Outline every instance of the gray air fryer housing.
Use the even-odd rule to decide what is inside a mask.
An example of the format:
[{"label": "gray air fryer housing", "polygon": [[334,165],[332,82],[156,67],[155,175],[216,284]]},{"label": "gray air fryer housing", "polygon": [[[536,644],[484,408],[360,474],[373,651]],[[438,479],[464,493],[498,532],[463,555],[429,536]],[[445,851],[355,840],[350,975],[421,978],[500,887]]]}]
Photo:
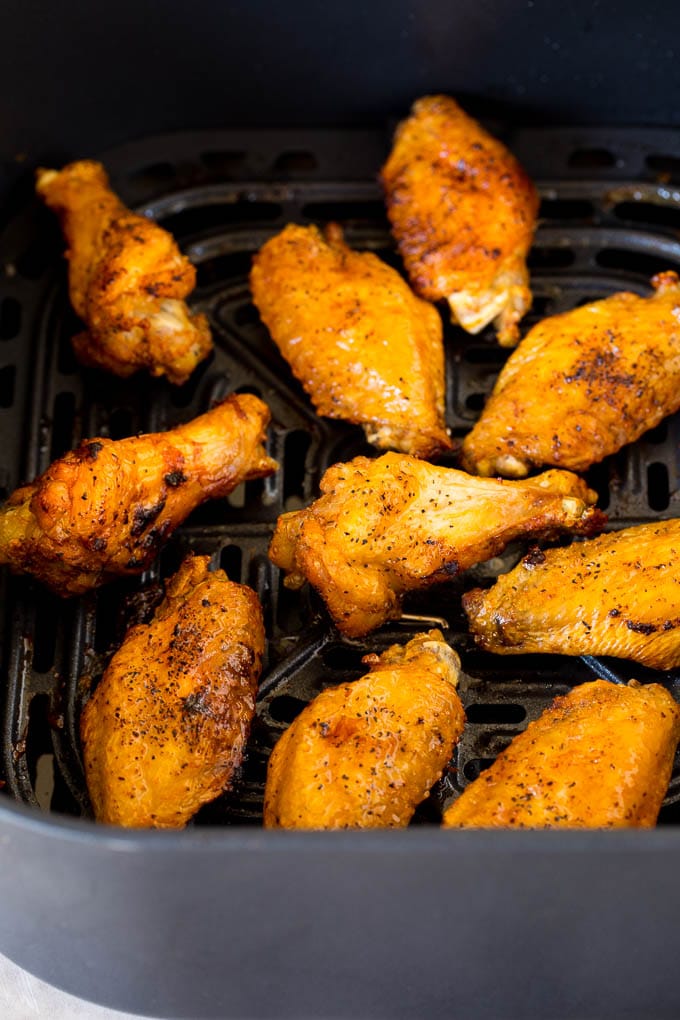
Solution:
[{"label": "gray air fryer housing", "polygon": [[[286,221],[341,220],[350,241],[394,259],[376,179],[395,121],[419,94],[448,91],[508,142],[542,188],[542,223],[531,260],[536,297],[534,318],[626,286],[645,293],[651,273],[680,266],[679,213],[680,6],[658,3],[533,2],[319,4],[137,2],[98,5],[70,2],[3,6],[0,87],[0,483],[6,494],[87,434],[124,435],[185,420],[231,389],[256,389],[273,408],[272,453],[283,461],[282,474],[192,518],[142,582],[149,586],[174,568],[187,547],[210,553],[234,576],[253,584],[265,602],[271,647],[247,764],[237,787],[181,833],[125,832],[97,827],[88,819],[76,733],[83,671],[96,672],[124,627],[120,609],[139,584],[115,585],[78,602],[60,603],[27,579],[1,576],[3,624],[0,833],[0,950],[22,966],[77,995],[124,1010],[166,1017],[374,1017],[603,1018],[676,1017],[680,1006],[675,935],[680,908],[678,807],[680,772],[677,767],[656,832],[441,832],[435,824],[439,802],[459,789],[558,693],[590,677],[658,679],[676,692],[676,675],[636,670],[624,663],[530,657],[500,662],[476,652],[464,630],[459,598],[468,578],[412,602],[411,611],[444,617],[468,673],[463,692],[470,721],[453,769],[403,833],[265,833],[258,822],[266,757],[274,738],[322,683],[359,675],[361,652],[409,634],[409,627],[394,627],[357,644],[335,635],[313,593],[285,594],[265,554],[276,513],[314,498],[323,468],[365,450],[358,430],[318,420],[269,340],[249,302],[246,279],[251,252]],[[180,391],[144,378],[124,382],[81,370],[67,344],[75,325],[66,297],[62,241],[52,218],[32,197],[33,169],[87,156],[104,160],[123,199],[167,224],[198,265],[197,304],[211,316],[219,351]],[[615,526],[678,514],[678,423],[675,418],[591,475]],[[507,353],[448,326],[448,421],[457,437],[469,430]]]}]

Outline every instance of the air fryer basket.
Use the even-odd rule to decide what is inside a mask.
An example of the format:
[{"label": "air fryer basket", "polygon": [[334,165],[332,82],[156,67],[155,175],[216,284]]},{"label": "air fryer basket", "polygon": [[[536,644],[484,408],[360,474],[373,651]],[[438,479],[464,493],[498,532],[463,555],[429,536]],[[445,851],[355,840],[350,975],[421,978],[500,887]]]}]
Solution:
[{"label": "air fryer basket", "polygon": [[[2,729],[5,790],[24,802],[76,815],[89,813],[76,736],[83,699],[132,618],[147,611],[163,577],[176,568],[187,549],[209,554],[233,579],[253,586],[263,602],[269,642],[258,713],[243,774],[230,793],[202,811],[194,824],[260,824],[266,757],[282,729],[322,686],[362,674],[361,656],[436,621],[461,653],[466,675],[461,686],[469,723],[448,774],[418,813],[418,820],[437,822],[439,803],[466,784],[557,694],[602,672],[618,679],[658,676],[629,664],[544,656],[503,659],[477,652],[465,629],[459,595],[476,580],[486,583],[519,556],[520,546],[453,583],[409,597],[406,621],[356,642],[341,638],[334,630],[313,592],[289,592],[266,554],[276,516],[315,499],[322,473],[331,463],[369,452],[360,429],[317,417],[268,336],[249,297],[247,278],[252,253],[287,222],[341,222],[352,245],[373,250],[397,266],[375,174],[387,136],[331,134],[184,135],[112,151],[105,160],[124,199],[171,230],[199,269],[194,304],[210,317],[218,351],[181,389],[142,378],[121,380],[77,366],[69,342],[77,327],[68,304],[62,239],[51,214],[32,199],[6,232],[4,255],[7,280],[2,302],[0,396],[10,435],[27,437],[0,450],[2,481],[8,491],[88,436],[120,436],[170,427],[199,413],[228,392],[248,390],[262,396],[273,412],[269,450],[282,470],[194,513],[163,553],[158,564],[140,580],[111,585],[83,599],[64,602],[27,579],[8,578],[9,650]],[[508,140],[537,179],[542,196],[541,223],[531,257],[535,304],[527,323],[626,287],[645,293],[655,270],[680,267],[680,195],[673,185],[675,138],[663,132],[526,131]],[[593,469],[590,477],[614,528],[677,514],[679,416],[651,431],[636,445]],[[475,339],[447,324],[448,423],[457,437],[469,430],[508,352],[494,343],[492,333]],[[680,764],[675,770],[666,800],[668,808],[680,798]],[[674,690],[680,678],[671,673],[660,678]]]},{"label": "air fryer basket", "polygon": [[[357,642],[338,635],[313,591],[287,591],[266,553],[277,515],[315,499],[320,477],[331,463],[371,452],[360,429],[318,418],[273,345],[249,298],[247,276],[253,251],[287,222],[341,222],[351,245],[373,250],[398,267],[375,175],[390,142],[388,131],[214,131],[165,136],[111,150],[101,156],[121,197],[171,230],[199,269],[193,305],[210,316],[217,351],[181,389],[142,377],[123,381],[77,366],[68,343],[77,325],[68,304],[62,238],[52,215],[34,199],[27,184],[0,233],[3,279],[0,304],[0,480],[3,496],[86,437],[163,429],[191,418],[231,391],[256,392],[273,410],[268,451],[283,465],[277,474],[196,510],[144,577],[110,585],[79,600],[61,601],[27,578],[1,575],[5,651],[2,668],[0,843],[3,816],[21,821],[23,854],[5,896],[12,924],[0,929],[0,950],[28,945],[34,912],[50,915],[43,885],[39,903],[30,891],[30,868],[40,868],[39,837],[52,833],[82,865],[83,884],[61,864],[61,904],[91,896],[98,904],[91,944],[60,915],[62,946],[19,961],[72,990],[123,1008],[180,1016],[439,1015],[457,1001],[483,1015],[549,1016],[546,983],[528,992],[515,979],[525,959],[504,945],[498,917],[548,909],[560,916],[565,952],[615,939],[627,916],[615,887],[601,879],[612,848],[635,893],[646,853],[670,847],[665,833],[611,835],[541,834],[541,842],[516,834],[440,834],[440,807],[468,783],[555,695],[599,674],[621,683],[632,677],[664,683],[680,699],[680,674],[649,671],[621,661],[544,656],[497,658],[477,651],[465,629],[460,594],[508,568],[524,550],[520,545],[455,581],[407,598],[405,619]],[[91,824],[77,736],[81,706],[130,621],[144,616],[187,550],[209,554],[233,579],[252,585],[262,600],[269,640],[258,708],[244,768],[231,791],[201,811],[186,834],[111,834]],[[362,675],[361,657],[433,623],[461,653],[465,673],[461,690],[469,722],[450,769],[413,820],[418,832],[303,837],[259,832],[266,759],[279,734],[307,701],[326,685]],[[655,271],[680,268],[680,138],[665,129],[508,129],[494,124],[538,184],[542,199],[540,225],[531,257],[534,307],[525,324],[625,288],[646,294]],[[613,528],[679,514],[680,415],[589,472]],[[489,334],[474,339],[447,323],[447,421],[457,438],[469,431],[506,356]],[[606,1003],[598,1015],[619,1016],[650,1001],[647,983],[622,997],[616,975],[629,973],[623,957],[606,957]],[[227,952],[223,937],[198,965],[186,945],[205,945],[205,931],[224,931],[218,904],[234,912],[237,948]],[[564,1016],[603,990],[597,974],[581,967],[579,989],[562,988]],[[668,826],[680,819],[680,759],[659,822]],[[546,964],[539,927],[524,937],[536,973]],[[587,912],[574,914],[569,891],[592,882]],[[154,914],[143,915],[145,868],[154,868]],[[116,898],[116,885],[139,890],[140,905],[130,913]],[[158,931],[180,917],[186,926],[170,948]],[[647,875],[647,895],[659,902],[662,870]],[[635,916],[637,929],[654,946],[653,918]],[[495,945],[497,973],[492,992],[483,979]],[[163,981],[148,987],[149,969],[165,961]],[[357,935],[355,913],[361,903],[371,912]],[[545,900],[545,879],[553,873],[561,880]],[[661,1003],[676,1002],[672,988],[660,985]],[[225,893],[223,869],[233,869],[237,880]],[[204,903],[210,882],[218,888],[213,906]],[[457,965],[448,957],[447,939],[457,946]],[[201,912],[189,919],[192,896]],[[453,931],[458,911],[468,920]],[[416,911],[416,932],[405,934]]]}]

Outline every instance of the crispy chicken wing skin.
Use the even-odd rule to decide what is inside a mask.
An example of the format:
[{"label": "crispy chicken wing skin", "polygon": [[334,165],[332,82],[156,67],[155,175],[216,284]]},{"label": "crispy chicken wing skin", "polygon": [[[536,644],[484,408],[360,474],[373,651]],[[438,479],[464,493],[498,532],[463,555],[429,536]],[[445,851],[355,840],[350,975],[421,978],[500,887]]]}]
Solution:
[{"label": "crispy chicken wing skin", "polygon": [[526,259],[534,233],[539,202],[535,188],[513,155],[448,97],[440,95],[424,97],[415,103],[410,116],[399,126],[391,153],[380,174],[386,195],[388,213],[399,248],[413,286],[420,295],[432,301],[447,298],[453,319],[469,332],[475,334],[494,319],[500,344],[511,346],[518,341],[518,323],[532,303]]},{"label": "crispy chicken wing skin", "polygon": [[680,283],[676,274],[668,271],[653,278],[654,294],[647,299],[625,292],[542,321],[527,334],[503,368],[479,421],[464,441],[462,462],[466,469],[484,475],[525,476],[531,468],[549,465],[582,471],[636,439],[680,407]]},{"label": "crispy chicken wing skin", "polygon": [[441,317],[432,306],[416,297],[398,273],[371,253],[359,253],[346,246],[339,226],[330,224],[323,235],[316,227],[290,225],[264,245],[254,260],[250,279],[253,299],[277,346],[310,396],[318,413],[363,425],[368,440],[380,448],[393,448],[425,458],[452,447],[444,422],[444,360]]},{"label": "crispy chicken wing skin", "polygon": [[515,828],[553,828],[650,827],[655,824],[671,775],[674,757],[680,734],[680,709],[670,694],[658,684],[624,687],[598,680],[575,687],[567,696],[557,698],[547,711],[518,735],[488,770],[484,771],[444,813],[444,827]]},{"label": "crispy chicken wing skin", "polygon": [[98,367],[124,377],[144,368],[156,376],[166,376],[172,383],[182,384],[213,348],[206,316],[191,314],[183,300],[195,286],[195,269],[181,253],[171,235],[147,218],[129,211],[110,189],[107,175],[100,163],[84,160],[69,165],[60,171],[39,169],[36,189],[49,207],[58,214],[68,246],[70,298],[74,309],[88,329],[72,339],[76,355],[84,364]]},{"label": "crispy chicken wing skin", "polygon": [[487,591],[476,589],[464,595],[463,603],[475,640],[485,649],[499,654],[542,653],[609,655],[633,660],[646,666],[666,670],[680,666],[680,519],[644,524],[563,548],[531,553]]},{"label": "crispy chicken wing skin", "polygon": [[308,508],[280,516],[269,552],[273,562],[288,572],[287,586],[300,587],[306,578],[320,592],[338,628],[347,635],[358,636],[401,614],[400,597],[403,593],[441,581],[499,553],[511,540],[521,536],[563,531],[587,533],[600,528],[606,518],[591,506],[598,497],[583,481],[570,473],[554,471],[520,482],[480,479],[455,470],[437,467],[407,455],[388,453],[375,460],[362,457],[329,468],[321,482],[321,497]]},{"label": "crispy chicken wing skin", "polygon": [[201,807],[228,788],[234,772],[242,760],[253,714],[265,640],[260,603],[252,590],[229,580],[223,571],[208,571],[209,557],[188,557],[166,587],[166,594],[151,623],[131,628],[80,717],[86,779],[95,816],[100,822],[130,827],[179,828]]},{"label": "crispy chicken wing skin", "polygon": [[416,808],[442,773],[464,728],[465,714],[456,690],[460,668],[459,659],[437,630],[419,635],[404,646],[394,646],[381,655],[366,656],[372,672],[357,681],[323,691],[296,719],[280,739],[270,757],[265,794],[264,827],[318,829],[406,827]]},{"label": "crispy chicken wing skin", "polygon": [[271,474],[278,465],[266,455],[262,445],[269,416],[268,407],[251,394],[229,396],[223,403],[188,423],[164,433],[156,433],[114,441],[105,438],[89,439],[54,463],[35,481],[15,491],[0,511],[0,563],[8,563],[14,571],[31,573],[60,596],[78,595],[118,575],[135,575],[146,569],[175,528],[204,500],[225,496],[243,481]]}]

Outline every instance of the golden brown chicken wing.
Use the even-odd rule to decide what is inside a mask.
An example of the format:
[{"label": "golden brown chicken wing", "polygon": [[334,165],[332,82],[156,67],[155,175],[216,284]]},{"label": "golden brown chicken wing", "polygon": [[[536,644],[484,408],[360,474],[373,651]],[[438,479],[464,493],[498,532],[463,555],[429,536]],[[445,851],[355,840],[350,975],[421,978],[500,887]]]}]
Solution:
[{"label": "golden brown chicken wing", "polygon": [[494,319],[500,344],[508,346],[518,342],[518,322],[532,304],[526,258],[533,239],[539,202],[534,186],[511,153],[460,108],[453,99],[440,95],[422,98],[414,104],[410,117],[399,126],[392,151],[381,173],[394,235],[416,293],[432,301],[447,298],[453,319],[470,333],[476,333]]},{"label": "golden brown chicken wing", "polygon": [[482,773],[444,813],[444,827],[515,828],[543,828],[652,827],[655,823],[670,779],[676,748],[680,739],[680,709],[670,694],[659,685],[623,687],[598,680],[575,687],[567,696],[557,698],[549,709],[511,742],[490,768]]},{"label": "golden brown chicken wing", "polygon": [[277,467],[262,446],[270,410],[253,395],[234,395],[197,419],[169,431],[114,441],[102,438],[88,440],[52,464],[37,480],[15,491],[0,511],[0,563],[8,563],[13,570],[32,574],[58,594],[68,596],[82,593],[119,575],[136,575],[146,568],[172,533],[196,507],[209,498],[224,497],[243,481],[271,474]]},{"label": "golden brown chicken wing", "polygon": [[476,642],[487,650],[500,654],[547,653],[608,655],[631,659],[650,667],[667,670],[680,666],[680,520],[667,520],[637,526],[563,548],[531,553],[487,591],[476,589],[464,595],[463,604]]},{"label": "golden brown chicken wing", "polygon": [[270,549],[271,560],[289,573],[286,585],[299,588],[307,578],[321,594],[339,630],[356,637],[401,614],[400,595],[442,581],[500,552],[513,538],[559,531],[590,532],[602,526],[606,518],[591,506],[598,497],[582,480],[567,472],[553,471],[521,483],[476,478],[459,471],[434,466],[412,457],[388,453],[375,460],[362,457],[329,468],[321,482],[322,496],[308,508],[280,516]]},{"label": "golden brown chicken wing", "polygon": [[318,413],[363,425],[369,441],[382,449],[390,447],[425,458],[452,447],[444,422],[444,360],[441,320],[436,310],[413,295],[403,278],[374,254],[355,252],[344,243],[341,228],[331,223],[323,236],[316,227],[290,225],[264,245],[254,260],[250,279],[253,299],[277,346],[310,396]]},{"label": "golden brown chicken wing", "polygon": [[680,407],[680,283],[676,274],[668,271],[653,278],[654,294],[646,299],[626,292],[542,321],[529,332],[502,370],[479,421],[463,443],[463,466],[481,475],[525,476],[531,468],[550,465],[581,471],[634,440]]},{"label": "golden brown chicken wing", "polygon": [[419,635],[403,646],[395,645],[379,656],[369,655],[363,660],[371,665],[371,673],[356,681],[323,691],[296,719],[280,739],[270,757],[265,794],[264,823],[266,827],[316,829],[407,827],[416,808],[442,773],[464,728],[465,714],[456,690],[460,668],[459,656],[445,643],[439,630]]},{"label": "golden brown chicken wing", "polygon": [[204,315],[191,315],[183,300],[195,286],[195,269],[182,253],[169,233],[145,217],[135,214],[125,207],[109,187],[108,177],[100,163],[84,160],[69,165],[60,171],[39,169],[36,189],[49,207],[58,214],[68,246],[70,301],[88,329],[72,339],[76,355],[83,364],[99,367],[124,377],[144,368],[156,376],[166,375],[172,383],[182,384],[213,348],[208,323]]},{"label": "golden brown chicken wing", "polygon": [[202,806],[227,789],[244,753],[254,709],[265,641],[261,607],[253,590],[230,581],[222,570],[208,571],[209,557],[188,557],[167,584],[165,597],[150,624],[133,627],[112,659],[80,719],[86,780],[96,819],[102,822],[131,827],[179,828]]}]

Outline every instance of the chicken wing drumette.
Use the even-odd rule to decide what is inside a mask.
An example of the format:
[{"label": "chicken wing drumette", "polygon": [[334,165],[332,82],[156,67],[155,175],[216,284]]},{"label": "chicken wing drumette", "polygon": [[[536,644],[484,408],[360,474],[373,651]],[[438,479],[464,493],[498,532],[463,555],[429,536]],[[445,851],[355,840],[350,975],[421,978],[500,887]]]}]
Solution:
[{"label": "chicken wing drumette", "polygon": [[680,519],[650,523],[597,537],[591,541],[530,554],[488,590],[475,589],[464,596],[463,603],[474,638],[486,650],[500,654],[545,653],[607,655],[631,659],[650,667],[667,670],[680,666]]},{"label": "chicken wing drumette", "polygon": [[528,333],[503,367],[481,417],[463,443],[463,464],[468,470],[484,475],[523,477],[533,468],[548,465],[582,471],[636,439],[680,407],[680,283],[676,274],[668,271],[653,278],[654,294],[647,299],[625,292],[541,321]]},{"label": "chicken wing drumette", "polygon": [[452,447],[444,422],[444,360],[441,317],[432,306],[416,297],[398,273],[371,253],[355,252],[344,243],[341,228],[331,223],[323,236],[316,227],[290,225],[264,245],[254,260],[250,279],[253,299],[277,346],[310,396],[318,413],[363,425],[368,440],[380,448],[393,448],[425,458]]},{"label": "chicken wing drumette", "polygon": [[512,154],[448,97],[439,95],[422,98],[414,104],[410,117],[399,126],[392,151],[381,172],[387,200],[387,209],[397,243],[413,286],[420,295],[432,301],[447,298],[453,319],[469,332],[476,333],[494,319],[500,344],[511,346],[518,341],[518,323],[532,303],[526,259],[531,246],[539,203],[535,188]]},{"label": "chicken wing drumette", "polygon": [[270,758],[265,795],[264,820],[266,827],[321,829],[404,827],[442,773],[464,728],[465,714],[456,690],[460,667],[458,656],[444,641],[439,631],[419,635],[403,646],[395,645],[381,655],[366,656],[372,672],[355,682],[327,689],[305,708],[279,740]]},{"label": "chicken wing drumette", "polygon": [[606,518],[592,507],[597,497],[580,478],[567,472],[551,471],[530,480],[511,482],[473,477],[459,471],[434,466],[410,456],[388,453],[374,460],[362,457],[329,468],[321,482],[321,497],[308,508],[280,516],[270,549],[270,559],[289,573],[285,584],[295,588],[309,580],[322,596],[339,630],[356,637],[401,614],[400,599],[403,593],[444,580],[499,553],[513,538],[562,531],[589,533],[600,528]]},{"label": "chicken wing drumette", "polygon": [[39,169],[36,189],[48,206],[58,214],[68,246],[70,299],[74,309],[87,328],[72,339],[78,360],[124,377],[144,368],[156,376],[166,375],[172,383],[182,384],[213,348],[206,316],[190,314],[184,299],[195,286],[195,269],[181,252],[170,234],[147,218],[131,212],[110,189],[106,172],[99,162],[85,160],[70,164],[60,171]]},{"label": "chicken wing drumette", "polygon": [[253,714],[265,640],[261,608],[255,593],[248,587],[231,582],[223,571],[209,572],[207,557],[189,557],[167,584],[165,597],[150,623],[133,627],[112,659],[81,717],[81,733],[86,780],[96,819],[101,822],[130,827],[182,828],[198,809],[227,789],[243,756]]},{"label": "chicken wing drumette", "polygon": [[54,463],[33,482],[15,491],[0,511],[0,563],[8,563],[13,570],[30,573],[61,596],[78,595],[118,575],[133,575],[142,572],[153,560],[164,542],[195,508],[207,499],[227,496],[240,482],[270,474],[278,467],[262,447],[270,410],[252,395],[235,395],[193,421],[164,433],[156,433],[113,441],[105,438],[89,439]]},{"label": "chicken wing drumette", "polygon": [[655,824],[670,778],[676,749],[680,736],[680,709],[666,689],[657,684],[621,686],[598,680],[575,687],[567,696],[557,698],[552,706],[526,728],[444,813],[444,827],[513,828],[545,828],[650,827]]}]

